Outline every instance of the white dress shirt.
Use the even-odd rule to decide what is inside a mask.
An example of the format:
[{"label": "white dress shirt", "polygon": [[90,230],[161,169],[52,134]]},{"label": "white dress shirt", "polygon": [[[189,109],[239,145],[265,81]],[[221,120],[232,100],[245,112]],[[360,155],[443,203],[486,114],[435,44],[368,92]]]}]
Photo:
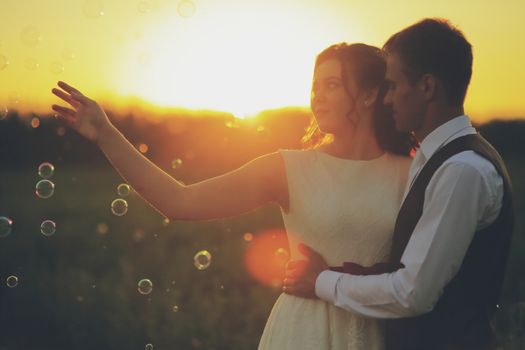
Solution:
[{"label": "white dress shirt", "polygon": [[[415,228],[401,259],[405,267],[394,272],[379,275],[359,276],[331,271],[323,271],[316,280],[315,291],[318,297],[339,307],[365,316],[377,318],[395,318],[410,317],[426,313],[432,310],[446,286],[459,270],[464,257],[476,231],[484,228],[496,219],[501,208],[503,195],[503,180],[489,161],[472,151],[464,151],[449,158],[435,172],[426,189],[422,215]],[[423,140],[410,168],[405,196],[408,192],[415,178],[426,162],[436,151],[451,141],[462,136],[476,133],[467,116],[459,116],[438,127]]]}]

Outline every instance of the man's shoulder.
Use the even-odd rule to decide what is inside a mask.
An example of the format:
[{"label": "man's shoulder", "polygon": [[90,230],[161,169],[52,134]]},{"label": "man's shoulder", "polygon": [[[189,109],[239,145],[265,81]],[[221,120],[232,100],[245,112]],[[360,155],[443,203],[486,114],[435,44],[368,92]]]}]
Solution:
[{"label": "man's shoulder", "polygon": [[[472,186],[476,187],[481,186],[493,194],[500,191],[502,184],[502,178],[491,161],[472,150],[467,150],[454,155],[445,161],[440,168],[438,177],[443,177],[448,180],[453,181],[458,181],[462,183],[465,190]],[[437,178],[432,180],[439,180]]]},{"label": "man's shoulder", "polygon": [[455,168],[460,167],[467,167],[477,171],[482,175],[496,175],[497,171],[495,167],[491,161],[474,151],[470,150],[467,150],[454,155],[444,162],[443,165],[445,167]]}]

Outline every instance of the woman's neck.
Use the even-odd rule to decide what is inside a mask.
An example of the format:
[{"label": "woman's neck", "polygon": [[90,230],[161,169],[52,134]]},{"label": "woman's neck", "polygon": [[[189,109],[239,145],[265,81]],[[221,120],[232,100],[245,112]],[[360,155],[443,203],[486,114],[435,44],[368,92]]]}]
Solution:
[{"label": "woman's neck", "polygon": [[361,130],[352,135],[344,134],[337,134],[333,135],[333,142],[332,142],[321,147],[321,150],[329,154],[340,158],[358,160],[368,160],[380,157],[385,151],[382,147],[380,147],[374,132],[371,129],[368,133]]}]

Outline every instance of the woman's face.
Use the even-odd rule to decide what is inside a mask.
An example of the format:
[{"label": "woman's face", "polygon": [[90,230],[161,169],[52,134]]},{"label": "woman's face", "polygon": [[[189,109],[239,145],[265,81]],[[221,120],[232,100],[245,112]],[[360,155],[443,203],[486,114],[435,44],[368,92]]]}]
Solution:
[{"label": "woman's face", "polygon": [[[352,126],[347,117],[348,112],[354,109],[354,102],[348,95],[348,93],[343,84],[342,77],[342,66],[340,61],[336,59],[328,59],[315,68],[311,94],[311,108],[319,127],[322,132],[331,134],[338,133]],[[356,88],[355,83],[352,82],[349,87],[352,96],[355,96]]]}]

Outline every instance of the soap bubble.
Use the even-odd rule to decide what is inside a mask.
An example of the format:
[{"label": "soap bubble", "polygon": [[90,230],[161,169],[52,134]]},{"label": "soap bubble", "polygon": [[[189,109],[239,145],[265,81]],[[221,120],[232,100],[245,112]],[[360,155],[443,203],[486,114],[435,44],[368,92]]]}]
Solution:
[{"label": "soap bubble", "polygon": [[74,51],[68,48],[67,48],[62,51],[62,58],[67,61],[70,61],[75,59],[76,55]]},{"label": "soap bubble", "polygon": [[129,195],[130,193],[130,187],[128,184],[124,183],[118,185],[117,190],[118,195],[125,197]]},{"label": "soap bubble", "polygon": [[66,129],[63,127],[61,126],[57,128],[57,135],[60,136],[64,136],[66,132]]},{"label": "soap bubble", "polygon": [[182,160],[179,158],[177,158],[172,161],[172,168],[175,169],[179,168],[182,164]]},{"label": "soap bubble", "polygon": [[111,204],[111,210],[114,215],[118,216],[122,216],[126,214],[128,210],[128,203],[123,199],[118,198],[114,200]]},{"label": "soap bubble", "polygon": [[43,235],[48,237],[54,235],[54,234],[56,231],[56,223],[51,220],[46,220],[41,223],[41,232]]},{"label": "soap bubble", "polygon": [[146,344],[145,349],[146,350],[153,350],[154,348],[152,344]]},{"label": "soap bubble", "polygon": [[6,68],[9,64],[10,63],[8,59],[5,55],[1,54],[0,55],[0,71],[1,71]]},{"label": "soap bubble", "polygon": [[151,6],[149,2],[147,1],[140,1],[137,6],[138,11],[141,13],[147,13],[151,11]]},{"label": "soap bubble", "polygon": [[26,68],[27,69],[31,71],[36,71],[41,66],[36,58],[27,58],[24,64]]},{"label": "soap bubble", "polygon": [[278,248],[275,252],[274,255],[275,253],[276,258],[280,260],[285,262],[289,260],[289,253],[286,249],[282,248]]},{"label": "soap bubble", "polygon": [[5,106],[0,106],[0,120],[2,120],[6,118],[9,112],[8,108]]},{"label": "soap bubble", "polygon": [[153,56],[149,52],[145,51],[141,53],[140,53],[137,58],[138,62],[143,65],[149,65],[152,61]]},{"label": "soap bubble", "polygon": [[27,26],[22,30],[21,35],[21,39],[24,44],[31,47],[35,47],[41,42],[42,38],[40,32],[40,31],[37,27],[33,26]]},{"label": "soap bubble", "polygon": [[18,284],[18,277],[13,275],[9,276],[8,276],[6,280],[6,283],[9,288],[15,288]]},{"label": "soap bubble", "polygon": [[50,197],[54,194],[54,190],[55,186],[54,183],[46,179],[42,179],[44,180],[40,180],[36,185],[36,189],[35,192],[38,197],[44,199],[46,199]]},{"label": "soap bubble", "polygon": [[206,250],[202,250],[198,252],[197,252],[194,257],[194,263],[195,267],[199,270],[203,270],[208,268],[210,266],[212,257],[210,253]]},{"label": "soap bubble", "polygon": [[145,236],[145,231],[141,228],[137,228],[133,233],[133,239],[138,242],[139,241],[141,241]]},{"label": "soap bubble", "polygon": [[59,61],[55,61],[51,63],[49,68],[51,73],[55,74],[56,75],[61,74],[64,70],[64,65]]},{"label": "soap bubble", "polygon": [[38,175],[44,179],[48,179],[53,176],[54,172],[54,165],[48,162],[44,162],[40,164],[38,168]]},{"label": "soap bubble", "polygon": [[14,105],[18,105],[20,102],[21,97],[19,92],[17,91],[11,91],[10,93],[9,91],[8,98],[9,104]]},{"label": "soap bubble", "polygon": [[12,229],[13,221],[9,218],[2,216],[0,216],[0,238],[2,238],[8,236],[12,231]]},{"label": "soap bubble", "polygon": [[82,10],[83,10],[83,14],[88,18],[93,19],[97,19],[104,15],[104,5],[103,1],[99,0],[86,0],[84,3]]},{"label": "soap bubble", "polygon": [[138,286],[138,292],[143,295],[147,295],[151,293],[153,288],[153,284],[152,284],[151,280],[147,279],[141,279],[138,283],[137,288]]},{"label": "soap bubble", "polygon": [[109,232],[109,228],[107,224],[105,223],[98,223],[96,227],[96,232],[101,235],[105,235]]},{"label": "soap bubble", "polygon": [[181,17],[186,18],[192,17],[195,13],[196,9],[194,4],[193,1],[187,0],[183,0],[179,2],[177,9],[178,12]]},{"label": "soap bubble", "polygon": [[35,129],[39,127],[40,125],[40,119],[37,117],[33,117],[30,122],[31,127]]},{"label": "soap bubble", "polygon": [[228,128],[232,129],[236,129],[240,128],[241,125],[239,119],[235,119],[233,120],[229,120],[225,122],[225,126]]}]

